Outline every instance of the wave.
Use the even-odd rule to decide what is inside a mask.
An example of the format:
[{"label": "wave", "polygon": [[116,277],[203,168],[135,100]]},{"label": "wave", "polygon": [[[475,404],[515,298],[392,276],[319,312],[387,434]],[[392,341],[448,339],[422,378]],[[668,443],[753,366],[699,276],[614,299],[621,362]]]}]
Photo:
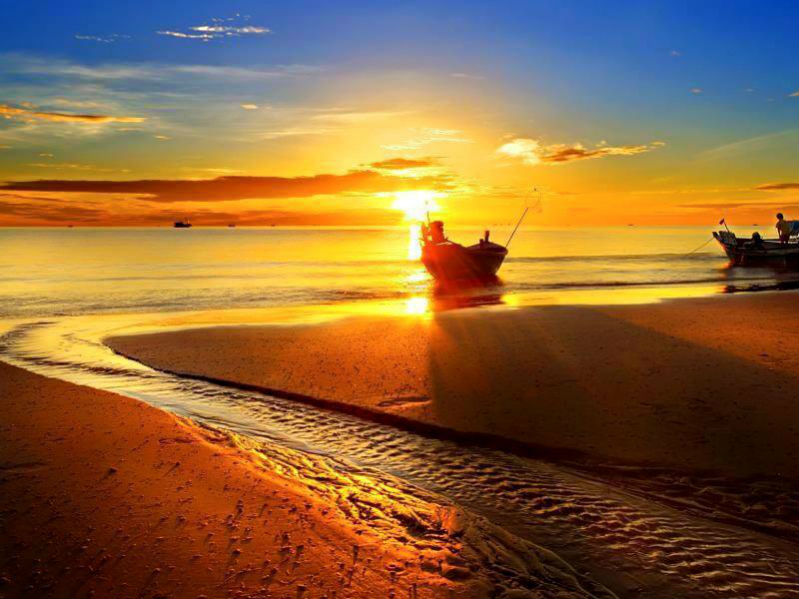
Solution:
[{"label": "wave", "polygon": [[662,279],[652,279],[627,281],[623,280],[589,281],[567,281],[552,283],[514,283],[508,286],[507,290],[560,290],[593,288],[604,289],[602,288],[648,287],[686,285],[710,283],[733,285],[748,283],[756,284],[760,282],[768,281],[776,288],[781,285],[789,285],[794,282],[799,283],[799,279],[795,281],[791,280],[778,282],[774,282],[774,278],[769,276],[755,277],[741,278],[732,280],[724,277],[687,278],[666,280]]},{"label": "wave", "polygon": [[710,261],[727,262],[726,258],[715,252],[701,252],[692,254],[676,253],[626,254],[569,255],[547,256],[509,256],[505,261],[511,263],[563,262],[626,262],[649,261],[672,261],[679,260],[705,262]]}]

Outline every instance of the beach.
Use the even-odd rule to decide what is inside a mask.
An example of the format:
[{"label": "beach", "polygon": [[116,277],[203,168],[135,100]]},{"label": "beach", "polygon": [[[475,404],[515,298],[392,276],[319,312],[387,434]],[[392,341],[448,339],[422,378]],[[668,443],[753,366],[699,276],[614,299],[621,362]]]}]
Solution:
[{"label": "beach", "polygon": [[2,399],[2,593],[6,596],[154,596],[395,597],[528,597],[795,596],[799,496],[795,471],[797,359],[794,292],[763,292],[623,305],[488,306],[457,310],[397,310],[413,303],[202,311],[169,314],[66,317],[7,323],[0,347],[4,359],[29,370],[2,365]]},{"label": "beach", "polygon": [[[204,428],[130,398],[53,380],[0,362],[0,597],[82,597],[139,596],[170,597],[411,597],[538,596],[520,591],[525,585],[544,590],[548,596],[586,596],[570,568],[549,552],[497,532],[487,523],[452,506],[405,495],[406,490],[362,471],[356,480],[344,480],[306,455],[302,460],[277,449],[271,454],[261,445],[257,451],[237,436]],[[478,539],[492,543],[490,551],[474,541]]]},{"label": "beach", "polygon": [[799,339],[796,322],[799,295],[785,292],[682,299],[646,305],[525,307],[513,310],[469,310],[434,313],[425,318],[356,316],[318,325],[213,327],[107,339],[114,350],[155,368],[279,395],[418,430],[588,464],[620,464],[717,473],[734,478],[765,476],[796,482],[799,369]]}]

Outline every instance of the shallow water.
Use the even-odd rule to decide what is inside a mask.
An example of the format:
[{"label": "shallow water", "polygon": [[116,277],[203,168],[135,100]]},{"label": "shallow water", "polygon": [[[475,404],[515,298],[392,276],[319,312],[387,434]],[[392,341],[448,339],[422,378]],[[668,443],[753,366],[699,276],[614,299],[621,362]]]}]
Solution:
[{"label": "shallow water", "polygon": [[[434,286],[418,261],[409,259],[409,231],[402,229],[367,229],[197,228],[181,230],[161,228],[0,228],[0,318],[34,317],[116,312],[224,309],[347,303],[363,300],[419,299],[444,308],[460,305],[460,301]],[[691,253],[711,237],[708,229],[693,227],[653,228],[626,227],[622,228],[523,230],[515,236],[498,285],[480,291],[476,303],[563,303],[651,301],[658,298],[703,295],[756,285],[763,287],[799,280],[797,274],[754,268],[728,268],[726,258],[714,241]],[[453,239],[469,243],[477,239],[481,231],[458,230],[450,232]],[[496,230],[493,238],[504,242],[507,231]]]},{"label": "shallow water", "polygon": [[[599,583],[594,590],[601,595],[602,583],[620,596],[653,597],[673,596],[700,597],[798,597],[799,559],[794,542],[781,538],[779,527],[763,532],[764,519],[746,519],[746,511],[726,513],[685,491],[682,503],[667,501],[662,487],[674,488],[676,480],[688,488],[712,487],[713,481],[692,478],[685,473],[659,473],[641,478],[646,484],[628,484],[636,477],[614,477],[568,464],[517,456],[499,450],[454,443],[257,393],[246,392],[158,372],[110,352],[99,340],[109,334],[153,325],[142,315],[58,318],[6,324],[7,331],[0,341],[0,358],[42,374],[128,395],[212,426],[237,432],[266,447],[285,446],[303,453],[331,457],[331,467],[344,470],[368,467],[444,496],[529,541],[557,552],[582,574]],[[766,487],[758,502],[783,493],[782,502],[795,507],[796,496],[785,496],[785,489],[770,490]],[[793,515],[787,514],[783,523],[790,538],[795,538]]]}]

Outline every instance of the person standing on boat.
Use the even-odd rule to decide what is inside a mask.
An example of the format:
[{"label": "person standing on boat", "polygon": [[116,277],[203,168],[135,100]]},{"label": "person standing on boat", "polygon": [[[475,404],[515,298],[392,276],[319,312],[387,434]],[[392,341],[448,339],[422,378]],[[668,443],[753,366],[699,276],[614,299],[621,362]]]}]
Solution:
[{"label": "person standing on boat", "polygon": [[787,244],[789,240],[791,229],[791,225],[784,217],[782,213],[778,213],[776,216],[777,220],[775,227],[778,231],[779,239],[782,244]]}]

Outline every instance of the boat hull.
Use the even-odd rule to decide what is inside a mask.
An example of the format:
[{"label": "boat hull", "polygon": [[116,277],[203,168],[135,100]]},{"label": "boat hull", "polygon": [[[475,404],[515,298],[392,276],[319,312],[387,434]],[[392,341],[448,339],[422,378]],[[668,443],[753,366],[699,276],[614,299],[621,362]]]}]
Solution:
[{"label": "boat hull", "polygon": [[759,244],[755,245],[750,240],[737,238],[733,235],[723,231],[713,233],[713,235],[729,258],[732,264],[738,266],[753,266],[766,265],[792,269],[799,269],[799,243],[795,242],[784,244],[771,240],[764,240]]},{"label": "boat hull", "polygon": [[458,244],[449,243],[429,244],[423,247],[421,261],[429,273],[438,280],[485,280],[495,277],[507,254],[507,249],[498,246],[487,249],[482,249],[478,246],[466,248]]}]

